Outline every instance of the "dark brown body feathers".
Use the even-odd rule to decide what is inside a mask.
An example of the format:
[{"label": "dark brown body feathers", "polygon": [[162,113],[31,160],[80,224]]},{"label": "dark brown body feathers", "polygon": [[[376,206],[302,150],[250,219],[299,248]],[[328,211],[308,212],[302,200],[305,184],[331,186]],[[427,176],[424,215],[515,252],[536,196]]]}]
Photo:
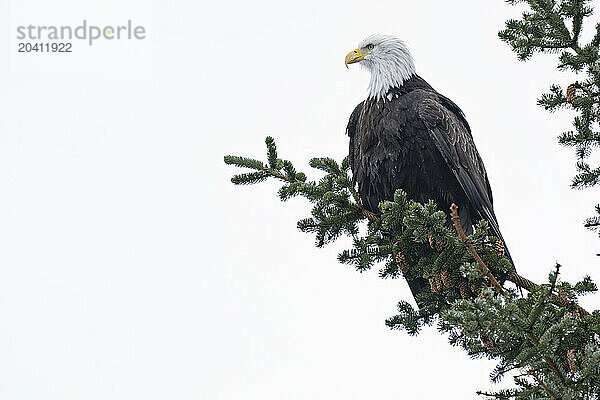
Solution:
[{"label": "dark brown body feathers", "polygon": [[368,99],[359,104],[352,113],[347,129],[350,140],[349,157],[354,179],[364,206],[371,211],[378,212],[378,203],[384,200],[391,200],[396,189],[403,189],[411,199],[423,203],[434,199],[439,209],[448,212],[450,205],[455,202],[459,207],[463,228],[470,234],[473,224],[482,219],[488,221],[493,235],[501,237],[493,206],[492,194],[486,171],[473,141],[470,128],[460,108],[449,99],[438,93],[420,77],[415,75],[400,87],[391,89],[387,94],[393,97],[378,100]]}]

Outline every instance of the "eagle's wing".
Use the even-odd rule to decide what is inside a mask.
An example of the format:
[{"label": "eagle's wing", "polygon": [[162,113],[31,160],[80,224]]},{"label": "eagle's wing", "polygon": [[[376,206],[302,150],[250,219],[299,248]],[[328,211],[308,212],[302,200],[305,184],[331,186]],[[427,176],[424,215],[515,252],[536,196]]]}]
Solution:
[{"label": "eagle's wing", "polygon": [[[355,145],[355,137],[356,129],[360,114],[362,111],[364,101],[357,105],[351,115],[346,129],[346,133],[349,137],[349,163],[352,170],[354,171],[354,167],[355,153],[356,152]],[[353,180],[355,180],[354,173],[353,175]]]},{"label": "eagle's wing", "polygon": [[479,219],[485,219],[489,223],[492,233],[502,240],[497,220],[493,208],[493,203],[491,189],[485,168],[474,144],[470,129],[461,110],[450,100],[438,94],[435,96],[426,96],[417,106],[417,113],[427,129],[430,137],[469,200],[473,210],[479,215]]}]

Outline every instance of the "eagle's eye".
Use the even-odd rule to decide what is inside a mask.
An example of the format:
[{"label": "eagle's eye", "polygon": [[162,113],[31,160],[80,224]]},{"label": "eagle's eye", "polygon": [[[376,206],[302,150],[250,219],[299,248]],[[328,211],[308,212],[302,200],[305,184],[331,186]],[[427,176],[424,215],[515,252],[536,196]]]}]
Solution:
[{"label": "eagle's eye", "polygon": [[373,44],[369,44],[365,46],[366,49],[370,51],[371,50],[373,50],[375,46]]}]

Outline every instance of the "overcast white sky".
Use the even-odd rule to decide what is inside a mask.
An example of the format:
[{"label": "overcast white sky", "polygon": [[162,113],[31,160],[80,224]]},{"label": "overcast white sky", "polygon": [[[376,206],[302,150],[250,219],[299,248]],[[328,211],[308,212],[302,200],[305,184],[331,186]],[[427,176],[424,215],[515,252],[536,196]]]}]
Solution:
[{"label": "overcast white sky", "polygon": [[[4,57],[0,61],[0,398],[8,400],[182,399],[277,399],[476,398],[475,390],[488,388],[492,362],[470,359],[431,328],[416,338],[386,329],[383,320],[394,314],[397,301],[411,298],[405,281],[380,281],[375,272],[360,274],[335,262],[342,244],[316,250],[312,238],[297,231],[294,223],[308,212],[300,198],[281,205],[270,182],[256,187],[234,187],[228,180],[236,170],[223,165],[222,156],[229,153],[264,157],[264,136],[277,138],[280,154],[302,168],[311,157],[325,155],[340,159],[347,154],[346,122],[354,106],[364,98],[369,76],[359,68],[344,69],[344,55],[369,33],[393,33],[410,45],[420,75],[464,109],[492,183],[498,220],[520,272],[540,282],[558,260],[566,277],[573,280],[587,273],[599,281],[600,240],[581,226],[598,198],[598,189],[579,192],[569,189],[575,159],[570,151],[557,146],[555,136],[571,127],[569,113],[550,115],[534,103],[551,82],[568,83],[567,76],[554,70],[554,58],[539,56],[524,64],[496,37],[506,19],[519,14],[499,0],[427,1],[255,1],[59,0],[0,1],[0,31]],[[100,25],[132,20],[146,26],[147,38],[144,42],[98,43],[65,57],[17,54],[14,39],[18,24],[79,24],[84,17]],[[588,308],[599,308],[600,296],[584,301]]]}]

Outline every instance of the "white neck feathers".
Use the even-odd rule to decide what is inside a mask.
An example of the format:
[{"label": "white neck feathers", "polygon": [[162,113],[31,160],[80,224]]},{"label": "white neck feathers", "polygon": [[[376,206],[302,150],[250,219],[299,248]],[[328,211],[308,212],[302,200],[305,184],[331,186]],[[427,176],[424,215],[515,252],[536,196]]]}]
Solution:
[{"label": "white neck feathers", "polygon": [[[404,82],[416,74],[416,70],[413,59],[405,43],[396,37],[383,35],[377,37],[378,42],[373,52],[363,60],[362,64],[371,72],[371,79],[368,88],[368,97],[376,99],[384,98],[387,93],[391,88],[402,86]],[[365,42],[374,40],[371,38],[367,38]]]}]

